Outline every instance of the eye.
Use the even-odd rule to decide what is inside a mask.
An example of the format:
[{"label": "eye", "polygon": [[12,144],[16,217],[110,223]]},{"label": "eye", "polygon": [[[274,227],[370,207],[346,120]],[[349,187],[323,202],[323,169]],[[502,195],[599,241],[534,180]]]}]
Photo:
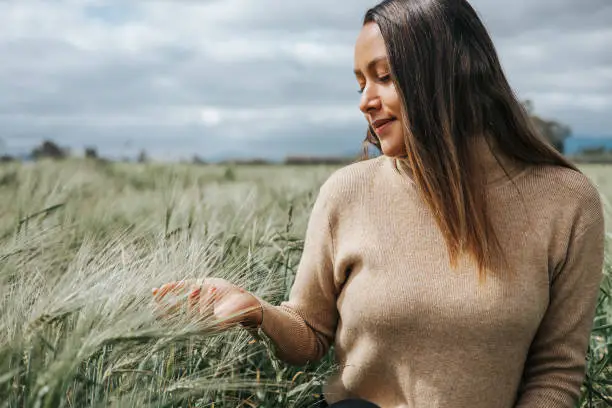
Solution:
[{"label": "eye", "polygon": [[[380,82],[385,83],[389,82],[391,79],[391,75],[389,74],[385,74],[381,76],[378,79]],[[360,87],[360,88],[357,92],[360,94],[362,94],[364,90],[365,87]]]}]

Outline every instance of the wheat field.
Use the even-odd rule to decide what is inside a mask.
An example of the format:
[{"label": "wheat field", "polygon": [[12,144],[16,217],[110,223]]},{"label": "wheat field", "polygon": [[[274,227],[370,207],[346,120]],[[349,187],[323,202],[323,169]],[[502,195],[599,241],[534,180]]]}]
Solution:
[{"label": "wheat field", "polygon": [[[331,353],[320,363],[295,368],[275,359],[269,343],[254,340],[241,328],[216,333],[206,320],[197,322],[185,318],[159,319],[153,311],[151,289],[167,281],[209,276],[223,277],[277,304],[286,298],[300,257],[307,220],[319,186],[335,168],[331,166],[290,167],[286,166],[213,166],[111,163],[73,159],[61,162],[44,161],[31,164],[12,163],[0,165],[0,407],[310,407],[318,400],[322,382],[333,367]],[[588,354],[588,372],[580,407],[603,407],[612,400],[612,292],[610,250]],[[601,165],[582,168],[598,186],[606,202],[612,201],[612,168]]]}]

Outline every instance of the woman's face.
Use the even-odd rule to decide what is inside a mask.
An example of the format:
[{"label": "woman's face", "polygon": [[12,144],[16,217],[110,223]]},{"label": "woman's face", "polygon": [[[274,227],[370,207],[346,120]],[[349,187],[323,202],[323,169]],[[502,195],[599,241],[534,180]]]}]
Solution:
[{"label": "woman's face", "polygon": [[355,45],[354,66],[356,78],[359,84],[361,95],[360,108],[368,122],[374,130],[380,142],[383,154],[387,156],[402,156],[406,154],[403,136],[403,127],[401,121],[401,102],[391,77],[391,73],[384,41],[378,25],[374,23],[367,23],[362,28]]}]

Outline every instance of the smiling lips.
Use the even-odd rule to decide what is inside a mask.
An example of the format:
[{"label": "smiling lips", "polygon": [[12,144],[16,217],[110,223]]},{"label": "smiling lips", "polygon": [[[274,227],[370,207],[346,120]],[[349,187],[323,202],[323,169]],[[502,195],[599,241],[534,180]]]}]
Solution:
[{"label": "smiling lips", "polygon": [[380,132],[387,128],[389,124],[396,120],[395,119],[394,117],[389,117],[391,118],[384,118],[378,119],[372,122],[372,126],[376,132]]}]

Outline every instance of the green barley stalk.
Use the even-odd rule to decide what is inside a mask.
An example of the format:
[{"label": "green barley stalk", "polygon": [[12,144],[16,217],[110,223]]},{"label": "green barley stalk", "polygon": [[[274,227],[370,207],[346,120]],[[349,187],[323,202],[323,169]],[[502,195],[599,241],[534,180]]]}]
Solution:
[{"label": "green barley stalk", "polygon": [[[321,363],[295,368],[275,359],[273,347],[264,336],[258,341],[240,326],[220,333],[207,316],[198,320],[182,315],[160,320],[151,298],[151,288],[168,281],[213,276],[227,279],[276,304],[287,298],[302,249],[307,220],[317,189],[334,168],[239,167],[203,166],[107,163],[72,160],[60,163],[42,161],[33,165],[0,165],[0,406],[10,407],[310,407],[317,400],[323,380],[334,369],[330,352]],[[612,397],[610,363],[612,338],[611,261],[608,253],[604,279],[588,355],[588,373],[580,407],[602,407]],[[605,196],[612,197],[612,181],[603,176],[609,169],[594,174]]]}]

